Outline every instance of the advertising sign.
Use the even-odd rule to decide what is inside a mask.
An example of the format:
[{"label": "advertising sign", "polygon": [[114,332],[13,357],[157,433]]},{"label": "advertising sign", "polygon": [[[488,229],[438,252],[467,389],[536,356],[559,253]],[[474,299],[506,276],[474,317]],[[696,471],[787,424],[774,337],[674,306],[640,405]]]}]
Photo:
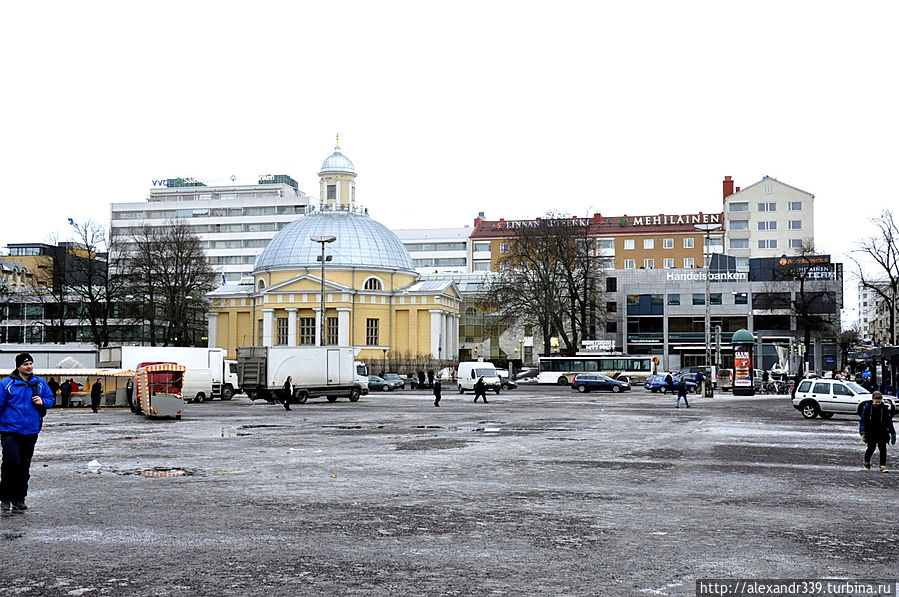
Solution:
[{"label": "advertising sign", "polygon": [[746,388],[748,389],[753,387],[753,372],[751,355],[751,351],[745,347],[735,347],[734,356],[734,373],[733,384],[734,388]]}]

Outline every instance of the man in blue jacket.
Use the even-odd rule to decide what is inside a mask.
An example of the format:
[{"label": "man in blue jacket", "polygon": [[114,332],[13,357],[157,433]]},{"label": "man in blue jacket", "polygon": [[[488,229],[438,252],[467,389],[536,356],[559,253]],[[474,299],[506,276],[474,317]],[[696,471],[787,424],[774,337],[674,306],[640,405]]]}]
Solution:
[{"label": "man in blue jacket", "polygon": [[25,500],[30,476],[29,469],[44,414],[48,408],[52,408],[55,402],[54,396],[45,380],[33,375],[34,362],[30,354],[22,353],[16,356],[16,368],[9,377],[0,382],[0,443],[2,447],[2,464],[0,468],[0,507],[1,511],[26,510]]}]

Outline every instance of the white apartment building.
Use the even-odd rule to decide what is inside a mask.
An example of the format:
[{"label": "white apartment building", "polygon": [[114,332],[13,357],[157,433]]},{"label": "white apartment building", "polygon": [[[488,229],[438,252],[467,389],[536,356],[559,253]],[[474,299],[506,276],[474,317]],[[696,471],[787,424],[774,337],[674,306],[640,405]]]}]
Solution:
[{"label": "white apartment building", "polygon": [[872,324],[877,316],[877,303],[878,295],[873,289],[866,287],[860,282],[858,284],[858,318],[857,322],[860,339],[865,342],[870,342],[873,336]]},{"label": "white apartment building", "polygon": [[471,228],[466,226],[462,228],[406,229],[393,231],[403,244],[412,258],[414,267],[418,273],[423,274],[465,273],[470,271],[471,255],[471,243],[470,238]]},{"label": "white apartment building", "polygon": [[[305,213],[311,199],[298,189],[297,182],[287,175],[262,175],[257,185],[206,186],[191,179],[171,179],[153,182],[159,187],[151,189],[147,201],[115,203],[111,204],[111,233],[125,239],[131,237],[141,226],[162,227],[175,220],[185,221],[198,236],[213,268],[221,274],[221,281],[237,281],[252,271],[255,260],[279,230]],[[123,251],[129,249],[126,241]]]},{"label": "white apartment building", "polygon": [[746,268],[750,257],[776,257],[795,254],[807,240],[814,241],[814,195],[766,176],[761,180],[744,189],[734,188],[734,182],[729,175],[723,180],[724,194],[725,240],[724,252],[736,258],[738,267]]}]

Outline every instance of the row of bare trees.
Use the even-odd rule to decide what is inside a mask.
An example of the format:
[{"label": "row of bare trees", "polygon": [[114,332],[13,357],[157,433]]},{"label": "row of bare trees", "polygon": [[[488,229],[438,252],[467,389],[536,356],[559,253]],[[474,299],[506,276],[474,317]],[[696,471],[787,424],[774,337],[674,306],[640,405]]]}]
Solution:
[{"label": "row of bare trees", "polygon": [[897,299],[899,299],[899,228],[890,209],[885,211],[871,220],[874,227],[874,233],[860,241],[858,248],[851,257],[856,264],[858,277],[862,286],[873,291],[883,303],[888,312],[889,322],[889,345],[896,345],[896,321]]},{"label": "row of bare trees", "polygon": [[[74,232],[74,241],[65,245],[65,256],[34,272],[33,285],[24,290],[19,298],[23,304],[39,304],[44,316],[35,322],[47,326],[46,341],[64,343],[71,334],[66,332],[67,322],[76,321],[90,329],[90,341],[102,347],[117,339],[115,328],[130,327],[147,331],[141,341],[151,345],[186,346],[199,344],[206,331],[205,320],[208,304],[205,294],[214,287],[215,276],[198,238],[184,222],[172,221],[162,228],[142,226],[129,236],[111,236],[105,227],[90,220],[82,223],[70,222]],[[12,292],[5,292],[3,299],[6,304],[17,299]]]},{"label": "row of bare trees", "polygon": [[510,239],[503,258],[500,262],[500,273],[487,288],[482,301],[482,308],[493,313],[499,324],[512,325],[528,322],[540,328],[544,347],[549,347],[553,336],[559,337],[564,344],[560,351],[566,354],[576,354],[582,340],[596,339],[597,327],[604,324],[604,310],[596,306],[603,304],[604,291],[602,270],[598,267],[592,239],[588,234],[589,220],[550,212],[530,225],[519,227]]}]

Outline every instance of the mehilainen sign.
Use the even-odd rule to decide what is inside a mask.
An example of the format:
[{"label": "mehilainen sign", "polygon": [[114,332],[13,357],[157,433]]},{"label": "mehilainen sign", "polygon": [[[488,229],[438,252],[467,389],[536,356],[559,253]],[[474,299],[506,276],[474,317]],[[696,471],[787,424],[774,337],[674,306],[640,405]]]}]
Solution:
[{"label": "mehilainen sign", "polygon": [[[693,271],[689,272],[666,272],[666,281],[705,281],[707,272],[703,271]],[[724,272],[708,272],[708,279],[711,281],[744,281],[748,280],[748,272],[726,271]]]},{"label": "mehilainen sign", "polygon": [[656,225],[687,224],[719,224],[720,220],[721,214],[711,214],[698,213],[692,214],[669,215],[663,214],[652,216],[636,216],[632,218],[632,225],[636,226],[645,225],[649,226]]}]

